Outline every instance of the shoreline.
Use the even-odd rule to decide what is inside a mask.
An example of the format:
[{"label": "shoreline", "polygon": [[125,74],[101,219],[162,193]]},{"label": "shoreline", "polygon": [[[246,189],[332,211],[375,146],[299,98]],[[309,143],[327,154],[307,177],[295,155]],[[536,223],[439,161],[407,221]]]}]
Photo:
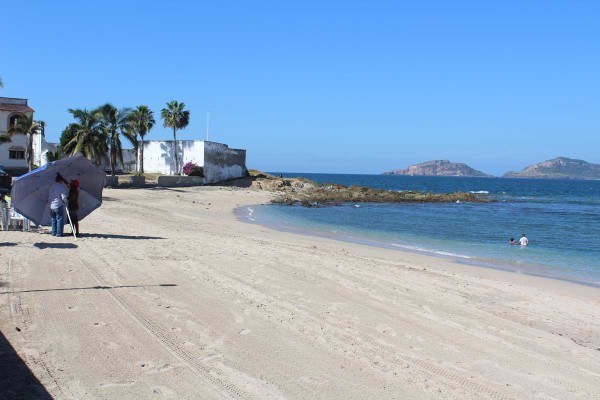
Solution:
[{"label": "shoreline", "polygon": [[600,290],[600,281],[592,281],[566,274],[553,273],[552,266],[523,263],[517,265],[505,260],[475,256],[455,254],[450,252],[392,243],[366,237],[358,237],[348,234],[325,233],[298,226],[289,226],[259,222],[245,214],[250,207],[263,206],[261,203],[238,207],[232,211],[241,222],[262,226],[276,231],[305,236],[332,240],[344,243],[348,243],[386,249],[431,257],[442,260],[448,260],[458,264],[468,265],[473,267],[491,269],[519,275],[523,275],[572,283]]},{"label": "shoreline", "polygon": [[273,193],[237,188],[201,187],[153,190],[106,190],[103,206],[81,222],[82,239],[52,238],[46,233],[6,232],[0,274],[0,331],[34,377],[53,398],[134,398],[157,396],[167,398],[326,399],[399,398],[426,399],[536,398],[551,395],[559,400],[580,397],[595,398],[600,381],[600,302],[597,289],[571,283],[471,266],[430,256],[278,231],[237,220],[234,208],[268,202]]}]

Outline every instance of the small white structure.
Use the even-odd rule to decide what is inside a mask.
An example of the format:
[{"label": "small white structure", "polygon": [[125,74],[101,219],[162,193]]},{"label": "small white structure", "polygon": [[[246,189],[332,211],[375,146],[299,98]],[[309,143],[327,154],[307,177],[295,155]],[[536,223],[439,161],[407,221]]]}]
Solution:
[{"label": "small white structure", "polygon": [[[190,161],[204,168],[205,183],[212,183],[242,177],[247,173],[246,162],[246,150],[240,149],[231,149],[225,144],[207,141],[195,140],[183,140],[177,142],[179,165],[179,173],[182,173],[183,166]],[[144,172],[172,175],[176,173],[175,169],[174,150],[173,141],[145,141],[144,146]]]}]

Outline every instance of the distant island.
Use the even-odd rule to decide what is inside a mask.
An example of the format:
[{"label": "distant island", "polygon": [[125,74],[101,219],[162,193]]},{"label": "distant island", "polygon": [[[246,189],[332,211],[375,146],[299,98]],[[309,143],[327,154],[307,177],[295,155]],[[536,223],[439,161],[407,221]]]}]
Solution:
[{"label": "distant island", "polygon": [[508,178],[529,178],[552,179],[600,179],[600,164],[594,164],[581,160],[564,157],[557,157],[557,158],[528,166],[520,172],[509,171],[502,176]]},{"label": "distant island", "polygon": [[453,163],[448,160],[434,160],[415,165],[411,165],[406,169],[393,170],[384,172],[383,175],[397,175],[420,176],[442,176],[465,177],[490,177],[492,176],[474,169],[463,163]]}]

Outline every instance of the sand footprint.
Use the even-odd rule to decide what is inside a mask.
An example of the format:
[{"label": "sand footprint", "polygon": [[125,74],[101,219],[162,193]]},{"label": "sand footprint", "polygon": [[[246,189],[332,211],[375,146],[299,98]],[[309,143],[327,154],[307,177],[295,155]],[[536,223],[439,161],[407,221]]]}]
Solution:
[{"label": "sand footprint", "polygon": [[393,328],[387,325],[383,324],[379,324],[374,328],[380,333],[385,334],[393,337],[397,336],[397,334]]},{"label": "sand footprint", "polygon": [[156,386],[151,388],[153,394],[156,395],[161,396],[165,398],[173,398],[171,399],[177,398],[177,393],[170,389],[166,387],[162,386]]}]

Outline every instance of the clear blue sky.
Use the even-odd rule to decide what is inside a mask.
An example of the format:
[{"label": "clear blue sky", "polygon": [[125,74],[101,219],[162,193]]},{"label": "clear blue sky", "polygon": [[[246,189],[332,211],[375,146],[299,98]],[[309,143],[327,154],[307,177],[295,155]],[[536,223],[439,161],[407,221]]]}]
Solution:
[{"label": "clear blue sky", "polygon": [[[191,112],[191,125],[177,136],[182,139],[204,139],[207,110],[211,116],[210,139],[248,150],[248,167],[270,171],[376,173],[434,159],[450,159],[496,175],[561,155],[600,163],[600,2],[594,1],[286,1],[124,1],[92,2],[70,1],[4,1],[0,26],[0,74],[5,84],[0,96],[28,98],[37,118],[47,121],[47,138],[54,142],[71,119],[68,108],[92,108],[108,101],[119,107],[147,104],[158,114],[166,102],[173,99],[185,102]],[[171,139],[173,134],[160,124],[146,137],[150,140]]]}]

